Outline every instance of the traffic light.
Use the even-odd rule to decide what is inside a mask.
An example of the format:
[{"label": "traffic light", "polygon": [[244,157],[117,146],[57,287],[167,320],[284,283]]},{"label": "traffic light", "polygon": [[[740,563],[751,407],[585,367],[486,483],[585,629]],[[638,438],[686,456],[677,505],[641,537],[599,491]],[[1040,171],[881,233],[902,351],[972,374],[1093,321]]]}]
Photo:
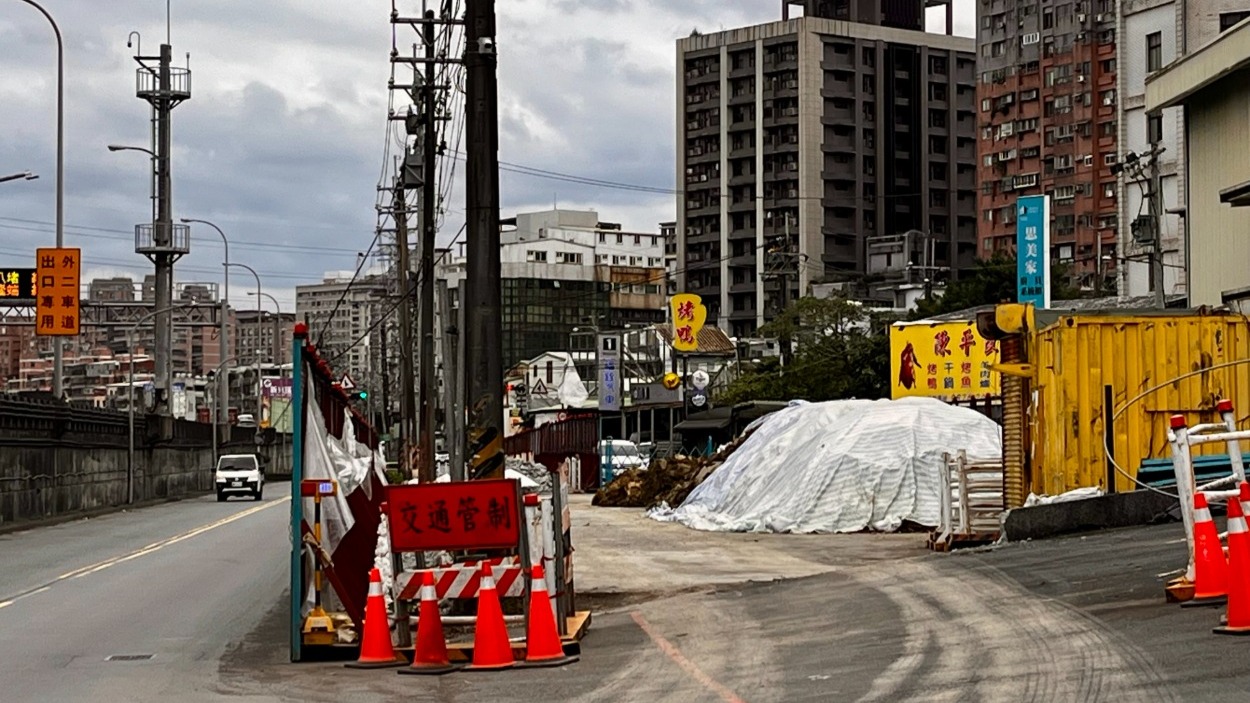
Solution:
[{"label": "traffic light", "polygon": [[369,395],[367,390],[357,390],[354,395],[357,399],[362,401],[367,400]]}]

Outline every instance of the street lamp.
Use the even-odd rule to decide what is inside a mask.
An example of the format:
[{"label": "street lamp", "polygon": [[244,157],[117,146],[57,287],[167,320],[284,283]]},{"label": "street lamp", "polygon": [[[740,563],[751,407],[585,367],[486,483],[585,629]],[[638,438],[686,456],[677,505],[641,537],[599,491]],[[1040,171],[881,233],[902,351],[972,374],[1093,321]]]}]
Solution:
[{"label": "street lamp", "polygon": [[[229,258],[228,239],[222,230],[216,225],[206,220],[189,218],[181,218],[181,222],[185,224],[196,223],[209,226],[222,237],[224,248],[224,278],[223,295],[221,301],[221,316],[219,338],[220,358],[225,359],[228,353],[228,329],[229,271],[230,263]],[[229,390],[228,378],[219,382],[218,390],[223,401],[220,411],[222,416],[216,419],[223,424],[228,424]],[[126,148],[109,146],[110,150],[118,150]]]},{"label": "street lamp", "polygon": [[[214,421],[213,426],[212,442],[213,446],[212,452],[213,460],[213,466],[215,471],[219,456],[218,435],[218,425]],[[220,375],[225,365],[235,361],[235,357],[231,356],[222,360],[222,362],[210,373],[210,377],[215,377]],[[213,399],[214,413],[212,414],[216,415],[216,410],[219,405],[218,395],[214,394]],[[228,407],[225,409],[228,415]],[[228,423],[223,423],[223,425],[228,425]],[[226,376],[228,382],[228,373]]]},{"label": "street lamp", "polygon": [[[154,164],[158,158],[155,152],[150,149],[143,147],[111,144],[106,146],[110,152],[133,151],[140,152],[148,155]],[[157,209],[155,186],[156,188],[155,179],[150,179],[150,200],[152,211],[152,219],[154,223],[157,216],[156,207]],[[156,167],[153,164],[154,171]]]},{"label": "street lamp", "polygon": [[34,180],[38,178],[38,175],[28,171],[2,176],[0,176],[0,182],[4,182],[21,179],[28,180]]},{"label": "street lamp", "polygon": [[[56,174],[56,219],[55,223],[56,245],[59,249],[64,246],[64,107],[63,71],[64,63],[63,41],[59,27],[50,14],[34,0],[19,0],[33,7],[41,13],[53,28],[57,44],[57,119]],[[63,338],[58,336],[53,339],[54,360],[53,365],[53,395],[60,400],[63,396]]]},{"label": "street lamp", "polygon": [[[183,305],[176,305],[151,311],[143,316],[129,327],[126,332],[129,368],[128,375],[128,418],[129,436],[127,478],[127,504],[132,504],[134,497],[134,455],[135,451],[134,438],[134,342],[133,335],[139,326],[153,317],[183,307]],[[189,305],[194,306],[196,302],[192,301]]]},{"label": "street lamp", "polygon": [[[275,324],[273,346],[271,350],[273,358],[273,364],[276,366],[280,365],[279,343],[280,344],[278,328],[280,324],[281,305],[273,295],[261,292],[260,296],[268,299],[275,305]],[[258,339],[257,344],[259,349],[261,342],[260,328],[261,330],[260,315],[258,311]],[[256,292],[249,291],[248,296],[256,296]]]},{"label": "street lamp", "polygon": [[256,411],[257,419],[259,419],[260,407],[260,400],[262,391],[261,372],[261,361],[259,352],[261,316],[261,307],[262,301],[260,300],[262,292],[259,274],[250,266],[243,264],[230,262],[226,264],[227,268],[231,266],[242,268],[250,272],[255,277],[257,288],[256,292],[257,302],[257,342],[255,346],[256,350]]}]

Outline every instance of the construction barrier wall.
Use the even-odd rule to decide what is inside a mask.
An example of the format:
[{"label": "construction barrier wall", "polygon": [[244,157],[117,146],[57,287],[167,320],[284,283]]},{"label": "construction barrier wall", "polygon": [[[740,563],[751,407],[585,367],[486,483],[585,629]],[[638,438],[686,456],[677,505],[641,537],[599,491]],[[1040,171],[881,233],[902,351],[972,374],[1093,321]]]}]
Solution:
[{"label": "construction barrier wall", "polygon": [[[1136,488],[1132,480],[1110,470],[1103,448],[1108,419],[1142,392],[1161,383],[1167,386],[1141,399],[1113,422],[1113,457],[1133,477],[1144,459],[1169,457],[1169,417],[1174,414],[1185,414],[1191,423],[1220,421],[1214,408],[1221,397],[1233,400],[1239,421],[1250,417],[1250,363],[1208,371],[1174,383],[1168,382],[1187,373],[1238,360],[1250,360],[1250,324],[1241,314],[1182,311],[1174,313],[1082,313],[1063,315],[1037,311],[1039,330],[1028,338],[1029,361],[1033,368],[1031,409],[1031,491],[1041,494],[1057,495],[1076,488],[1098,486],[1105,490],[1126,491]],[[1205,453],[1222,453],[1222,446],[1206,446]]]}]

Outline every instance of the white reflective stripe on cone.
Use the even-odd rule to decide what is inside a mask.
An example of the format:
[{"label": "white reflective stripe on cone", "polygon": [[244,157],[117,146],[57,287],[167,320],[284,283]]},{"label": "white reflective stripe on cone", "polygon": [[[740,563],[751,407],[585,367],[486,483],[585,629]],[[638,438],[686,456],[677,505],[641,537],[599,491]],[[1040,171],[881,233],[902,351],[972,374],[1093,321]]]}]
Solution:
[{"label": "white reflective stripe on cone", "polygon": [[1227,523],[1227,530],[1229,534],[1243,534],[1248,531],[1247,522],[1244,517],[1229,517]]},{"label": "white reflective stripe on cone", "polygon": [[493,590],[497,587],[496,586],[493,576],[482,576],[480,590],[484,590],[488,589]]},{"label": "white reflective stripe on cone", "polygon": [[1212,522],[1212,516],[1209,508],[1203,508],[1194,510],[1194,523],[1205,522]]},{"label": "white reflective stripe on cone", "polygon": [[368,594],[371,598],[377,596],[379,597],[383,595],[382,588],[382,584],[379,582],[371,582],[370,585]]},{"label": "white reflective stripe on cone", "polygon": [[423,601],[438,601],[436,587],[432,585],[427,586],[422,586],[420,590],[420,599]]}]

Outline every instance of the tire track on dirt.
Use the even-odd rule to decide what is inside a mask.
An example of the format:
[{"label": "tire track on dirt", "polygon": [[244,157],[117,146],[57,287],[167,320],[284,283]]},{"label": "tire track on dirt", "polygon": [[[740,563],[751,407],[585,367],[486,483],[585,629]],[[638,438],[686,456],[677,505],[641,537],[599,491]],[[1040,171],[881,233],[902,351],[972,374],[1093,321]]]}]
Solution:
[{"label": "tire track on dirt", "polygon": [[[877,677],[864,701],[896,700],[922,694],[925,700],[1099,701],[1104,700],[1175,700],[1163,680],[1140,649],[1092,617],[1060,602],[1035,596],[993,568],[965,562],[951,569],[932,561],[895,562],[875,575],[852,574],[859,582],[888,596],[907,617],[904,654]],[[937,661],[929,667],[924,653],[935,642],[938,649]]]}]

